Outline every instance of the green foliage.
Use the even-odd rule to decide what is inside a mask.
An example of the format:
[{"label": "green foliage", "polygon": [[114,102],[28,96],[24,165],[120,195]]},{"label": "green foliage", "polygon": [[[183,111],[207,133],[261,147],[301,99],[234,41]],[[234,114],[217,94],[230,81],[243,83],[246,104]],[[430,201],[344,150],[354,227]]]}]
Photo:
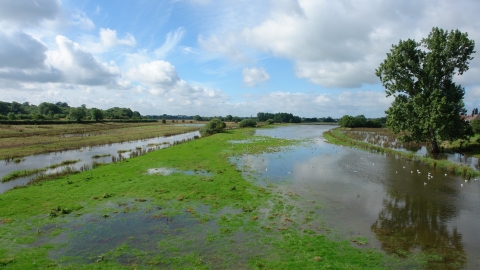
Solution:
[{"label": "green foliage", "polygon": [[256,127],[257,123],[254,119],[245,119],[239,122],[238,127],[242,128],[249,127]]},{"label": "green foliage", "polygon": [[265,121],[265,125],[270,125],[275,123],[273,119],[269,119]]},{"label": "green foliage", "polygon": [[96,108],[92,108],[90,111],[91,119],[95,121],[103,120],[103,115],[102,111]]},{"label": "green foliage", "polygon": [[433,28],[428,37],[423,39],[419,43],[411,39],[404,41],[400,40],[399,45],[393,45],[385,60],[380,65],[376,72],[386,90],[387,97],[394,96],[394,100],[390,108],[386,111],[387,117],[387,124],[395,134],[406,130],[408,135],[403,136],[403,140],[408,141],[423,142],[427,141],[431,143],[433,152],[439,152],[438,143],[445,140],[467,139],[472,133],[470,125],[459,116],[466,112],[463,101],[465,91],[463,87],[453,82],[453,78],[456,74],[461,75],[468,70],[469,60],[473,60],[474,46],[474,41],[468,39],[468,34],[457,30],[449,32],[438,28]]},{"label": "green foliage", "polygon": [[80,107],[78,108],[74,108],[70,109],[70,111],[68,117],[70,120],[74,120],[78,122],[80,122],[86,115],[86,113],[84,109]]},{"label": "green foliage", "polygon": [[257,121],[262,122],[266,121],[269,119],[274,119],[275,122],[280,123],[301,123],[301,118],[290,113],[275,113],[277,114],[259,112],[258,114],[257,112]]},{"label": "green foliage", "polygon": [[203,121],[203,118],[199,115],[195,115],[193,118],[194,121]]},{"label": "green foliage", "polygon": [[48,115],[51,111],[52,115],[55,114],[62,113],[62,110],[56,105],[52,103],[44,102],[42,103],[40,103],[38,107],[38,112],[39,114]]},{"label": "green foliage", "polygon": [[200,132],[202,136],[207,136],[222,132],[223,132],[226,127],[226,124],[220,120],[218,119],[212,119],[204,126],[200,129]]},{"label": "green foliage", "polygon": [[472,121],[471,124],[472,128],[474,132],[474,133],[479,134],[480,134],[480,120],[476,119]]},{"label": "green foliage", "polygon": [[13,112],[9,112],[7,115],[8,120],[16,120],[16,117],[14,113]]}]

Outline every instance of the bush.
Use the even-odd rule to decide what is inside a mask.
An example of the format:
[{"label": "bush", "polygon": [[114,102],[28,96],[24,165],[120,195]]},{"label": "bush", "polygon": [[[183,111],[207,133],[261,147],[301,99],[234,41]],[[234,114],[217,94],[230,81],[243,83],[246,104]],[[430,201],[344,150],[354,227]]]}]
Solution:
[{"label": "bush", "polygon": [[480,134],[480,120],[473,120],[471,123],[472,128],[475,133],[476,134]]},{"label": "bush", "polygon": [[226,127],[226,124],[220,120],[215,118],[215,119],[210,120],[207,124],[200,129],[200,132],[202,136],[207,136],[222,132],[223,132]]},{"label": "bush", "polygon": [[273,119],[269,119],[265,121],[265,125],[269,125],[274,124],[274,120]]},{"label": "bush", "polygon": [[238,126],[241,128],[250,127],[256,127],[257,123],[254,119],[245,119],[241,121],[240,122]]}]

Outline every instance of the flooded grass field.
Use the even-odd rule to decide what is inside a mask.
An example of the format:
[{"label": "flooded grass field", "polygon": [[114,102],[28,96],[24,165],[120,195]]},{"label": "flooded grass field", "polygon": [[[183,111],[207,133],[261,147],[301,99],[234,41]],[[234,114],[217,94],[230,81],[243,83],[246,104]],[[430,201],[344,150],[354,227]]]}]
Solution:
[{"label": "flooded grass field", "polygon": [[10,269],[23,269],[35,263],[43,267],[85,269],[100,268],[151,269],[157,268],[238,269],[312,269],[323,268],[346,269],[478,269],[480,265],[480,236],[476,231],[480,218],[480,181],[469,180],[424,166],[419,162],[408,161],[392,156],[328,144],[321,134],[333,126],[292,125],[275,128],[231,131],[157,151],[85,172],[0,194],[0,264]]}]

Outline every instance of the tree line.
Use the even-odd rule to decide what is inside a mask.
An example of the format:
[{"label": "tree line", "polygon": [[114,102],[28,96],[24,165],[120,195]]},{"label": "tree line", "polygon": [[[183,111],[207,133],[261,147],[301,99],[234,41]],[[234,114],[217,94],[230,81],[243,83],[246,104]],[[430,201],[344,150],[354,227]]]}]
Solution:
[{"label": "tree line", "polygon": [[373,119],[367,119],[364,115],[352,116],[348,115],[344,115],[339,121],[339,125],[342,127],[347,127],[351,128],[360,127],[379,128],[384,127],[386,122],[386,118],[385,117]]},{"label": "tree line", "polygon": [[133,111],[129,108],[125,108],[115,107],[105,110],[94,108],[87,109],[85,103],[79,107],[70,107],[66,102],[59,102],[55,103],[43,102],[38,105],[31,104],[28,102],[21,103],[13,101],[12,103],[0,101],[0,120],[57,120],[64,119],[77,121],[88,120],[98,121],[106,119],[114,119],[129,120],[142,119],[141,114],[137,111]]}]

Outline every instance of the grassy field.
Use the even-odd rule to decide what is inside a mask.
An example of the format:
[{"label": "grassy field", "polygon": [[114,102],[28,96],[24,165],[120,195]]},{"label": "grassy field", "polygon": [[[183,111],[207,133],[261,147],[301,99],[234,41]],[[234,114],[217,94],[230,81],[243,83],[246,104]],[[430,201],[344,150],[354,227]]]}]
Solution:
[{"label": "grassy field", "polygon": [[[314,215],[317,205],[307,202],[284,186],[257,179],[244,179],[241,172],[249,168],[238,168],[230,160],[241,155],[275,151],[298,142],[274,138],[251,140],[253,129],[229,130],[229,131],[149,153],[142,156],[103,166],[85,172],[35,184],[27,187],[8,191],[0,196],[0,267],[10,269],[159,269],[390,269],[413,266],[375,250],[354,247],[365,240],[334,240],[329,228],[325,228],[321,217]],[[167,168],[191,173],[161,174]],[[414,265],[423,262],[419,258]],[[246,143],[231,143],[232,140]]]},{"label": "grassy field", "polygon": [[183,123],[172,123],[169,120],[166,125],[160,122],[150,123],[108,123],[53,125],[0,125],[0,159],[9,159],[43,153],[81,148],[82,147],[93,146],[142,139],[178,134],[201,129],[198,127],[173,125]]}]

